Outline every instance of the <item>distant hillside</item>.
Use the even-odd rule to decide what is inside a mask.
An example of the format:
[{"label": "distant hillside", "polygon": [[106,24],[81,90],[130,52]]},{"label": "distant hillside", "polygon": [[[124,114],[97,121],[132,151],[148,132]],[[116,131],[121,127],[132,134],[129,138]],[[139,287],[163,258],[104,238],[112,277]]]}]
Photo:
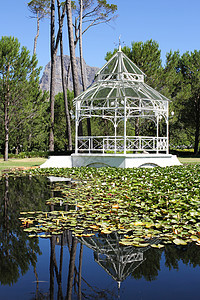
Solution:
[{"label": "distant hillside", "polygon": [[[50,90],[50,78],[51,62],[49,62],[46,66],[43,73],[42,77],[40,81],[40,85],[42,90]],[[57,56],[56,61],[56,94],[60,92],[62,92],[62,86],[61,71],[61,67],[60,56]],[[100,69],[96,67],[91,67],[87,65],[85,65],[86,71],[87,88],[93,82],[95,75],[95,73]],[[76,58],[76,60],[78,68],[78,74],[80,86],[80,90],[82,90],[81,77],[80,66],[80,62],[79,58]],[[68,55],[64,56],[64,65],[67,73],[67,69],[69,65],[70,60]],[[69,89],[69,90],[73,90],[72,74],[71,76],[70,74]]]}]

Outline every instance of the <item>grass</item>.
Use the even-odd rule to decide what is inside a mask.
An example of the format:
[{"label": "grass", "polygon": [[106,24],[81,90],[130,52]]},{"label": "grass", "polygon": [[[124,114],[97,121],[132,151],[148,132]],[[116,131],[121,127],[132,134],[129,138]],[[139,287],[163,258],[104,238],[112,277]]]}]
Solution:
[{"label": "grass", "polygon": [[200,157],[178,157],[179,161],[184,164],[189,164],[187,163],[192,164],[200,164]]},{"label": "grass", "polygon": [[12,168],[25,167],[29,167],[38,166],[44,163],[47,160],[44,158],[25,158],[23,159],[10,159],[7,161],[6,162],[2,159],[0,159],[0,177],[1,175],[3,170],[6,170]]}]

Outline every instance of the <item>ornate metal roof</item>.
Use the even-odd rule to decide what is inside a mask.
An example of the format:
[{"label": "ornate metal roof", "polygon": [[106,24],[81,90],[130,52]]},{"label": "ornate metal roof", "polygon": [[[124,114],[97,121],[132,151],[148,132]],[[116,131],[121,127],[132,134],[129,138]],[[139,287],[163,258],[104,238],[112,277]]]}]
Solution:
[{"label": "ornate metal roof", "polygon": [[157,104],[152,102],[161,101],[166,101],[170,100],[143,82],[145,74],[119,49],[111,59],[96,73],[95,82],[84,92],[79,95],[74,101],[81,101],[81,106],[89,105],[91,104],[93,108],[101,106],[102,101],[110,99],[129,97],[133,99],[140,99],[146,102],[147,107],[150,101],[154,107]]}]

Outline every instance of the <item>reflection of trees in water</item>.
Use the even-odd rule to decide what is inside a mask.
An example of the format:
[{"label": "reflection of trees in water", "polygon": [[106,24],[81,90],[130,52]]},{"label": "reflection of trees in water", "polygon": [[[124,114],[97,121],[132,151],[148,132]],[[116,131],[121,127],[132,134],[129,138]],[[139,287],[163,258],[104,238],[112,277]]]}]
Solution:
[{"label": "reflection of trees in water", "polygon": [[[81,268],[82,270],[83,243],[85,245],[94,251],[94,259],[112,278],[118,282],[122,282],[128,276],[140,268],[145,261],[146,263],[146,252],[151,251],[149,257],[153,258],[157,263],[159,265],[161,254],[162,251],[157,251],[149,247],[143,248],[135,248],[131,246],[124,247],[119,245],[120,236],[116,233],[109,235],[104,235],[100,234],[96,236],[79,238],[80,243],[80,250],[78,254],[77,253],[77,239],[71,235],[70,231],[66,231],[63,236],[58,240],[62,250],[64,243],[68,245],[70,255],[68,273],[68,280],[66,296],[63,295],[61,281],[62,283],[62,273],[61,269],[63,253],[64,252],[60,251],[59,272],[58,269],[55,253],[55,247],[56,243],[55,237],[51,238],[50,279],[50,292],[51,296],[50,299],[53,299],[54,291],[54,275],[56,279],[58,287],[58,299],[71,299],[73,295],[77,295],[77,299],[113,299],[117,297],[118,291],[117,289],[112,290],[106,289],[101,289],[97,286],[92,286],[82,275]],[[151,274],[147,273],[147,279],[149,280],[155,278],[155,274],[151,275],[154,268],[150,267]],[[139,272],[135,273],[138,278],[143,275],[145,268],[141,268],[142,274],[141,276]],[[78,263],[77,267],[75,263],[76,254],[79,255]],[[151,266],[152,261],[148,261],[149,265]],[[145,252],[145,259],[143,255]]]},{"label": "reflection of trees in water", "polygon": [[[68,300],[75,299],[81,300],[82,299],[114,299],[114,292],[104,289],[99,289],[98,286],[92,286],[82,275],[82,267],[83,249],[83,245],[79,243],[77,239],[72,236],[71,232],[67,230],[63,234],[62,236],[56,237],[51,237],[50,240],[51,253],[50,256],[50,292],[49,299],[64,299]],[[63,275],[65,278],[66,272],[66,265],[63,269],[63,250],[65,244],[69,252],[68,278],[67,279],[67,289],[65,294],[63,291],[62,287]],[[55,247],[59,244],[60,246],[60,254],[58,259],[56,261]],[[55,292],[55,284],[57,287],[57,292]],[[39,291],[37,291],[35,295],[39,295]]]},{"label": "reflection of trees in water", "polygon": [[47,178],[40,176],[32,176],[12,177],[8,176],[1,179],[0,184],[0,203],[3,200],[5,193],[6,186],[5,183],[7,177],[9,184],[9,191],[8,189],[9,197],[9,208],[10,212],[14,218],[18,218],[20,211],[37,210],[46,210],[45,200],[49,199],[50,195],[49,183]]},{"label": "reflection of trees in water", "polygon": [[[76,254],[77,242],[76,238],[72,237],[71,233],[69,231],[65,231],[60,237],[56,237],[52,236],[50,239],[50,247],[51,251],[50,258],[50,292],[49,299],[54,299],[55,290],[54,290],[55,280],[56,278],[57,286],[58,286],[57,299],[71,299],[73,286],[74,286],[75,276],[75,262]],[[63,250],[64,244],[67,244],[70,255],[69,265],[68,276],[67,290],[67,294],[65,296],[62,290],[62,281],[63,259]],[[60,255],[58,263],[56,259],[55,247],[59,242],[60,248]]]},{"label": "reflection of trees in water", "polygon": [[165,264],[169,269],[173,268],[178,269],[178,264],[181,260],[185,265],[192,265],[193,267],[200,266],[200,251],[199,247],[193,243],[186,246],[166,245],[165,249],[159,249],[151,248],[150,246],[143,248],[128,246],[119,246],[119,236],[115,233],[107,236],[103,235],[81,238],[79,240],[94,251],[94,259],[111,277],[117,281],[124,281],[130,274],[135,279],[139,279],[144,278],[148,281],[156,280],[160,270],[160,263],[163,253],[165,258]]},{"label": "reflection of trees in water", "polygon": [[30,264],[35,266],[37,258],[37,254],[41,254],[38,244],[38,239],[29,239],[27,234],[23,230],[21,223],[18,218],[21,211],[28,210],[33,210],[44,209],[45,205],[44,199],[49,199],[49,193],[47,189],[47,181],[43,177],[42,182],[38,180],[38,178],[25,177],[21,178],[17,178],[5,176],[0,182],[0,281],[2,285],[10,284],[10,285],[16,282],[21,274],[24,275],[28,270]]},{"label": "reflection of trees in water", "polygon": [[142,264],[137,268],[133,271],[131,272],[131,276],[135,278],[133,279],[140,279],[143,277],[148,281],[152,281],[156,279],[160,270],[160,261],[162,253],[162,250],[154,249],[150,247],[149,246],[148,251],[145,252],[145,258]]},{"label": "reflection of trees in water", "polygon": [[192,266],[193,267],[200,266],[200,251],[199,246],[195,245],[195,243],[192,243],[185,246],[170,245],[166,245],[164,249],[160,250],[156,249],[149,249],[145,254],[146,259],[141,266],[134,271],[132,275],[135,279],[139,279],[143,277],[148,281],[151,281],[156,279],[160,270],[160,261],[163,253],[165,261],[165,265],[169,270],[174,269],[178,269],[179,263],[182,261],[183,264]]},{"label": "reflection of trees in water", "polygon": [[146,259],[141,266],[134,271],[132,275],[135,279],[139,279],[143,277],[148,281],[151,281],[156,279],[160,270],[160,261],[163,253],[165,261],[165,265],[169,270],[174,269],[178,270],[178,266],[181,260],[183,264],[192,266],[193,267],[200,266],[200,251],[199,246],[195,245],[195,243],[192,243],[185,246],[170,245],[166,245],[164,249],[149,249],[145,254]]},{"label": "reflection of trees in water", "polygon": [[167,245],[164,251],[165,259],[165,266],[169,268],[170,271],[173,268],[178,270],[178,264],[181,260],[183,264],[192,266],[193,267],[200,266],[200,250],[199,246],[195,245],[195,243],[191,243],[186,246],[179,246]]},{"label": "reflection of trees in water", "polygon": [[[199,248],[194,244],[182,247],[173,245],[167,245],[165,249],[155,249],[150,247],[140,248],[129,246],[124,247],[124,246],[119,245],[120,236],[115,233],[108,235],[104,235],[100,234],[96,236],[79,238],[80,245],[77,241],[75,237],[73,237],[70,231],[65,231],[63,235],[59,237],[52,237],[50,240],[51,249],[50,264],[50,299],[55,299],[55,283],[57,286],[57,299],[79,299],[116,299],[118,292],[117,288],[113,289],[102,289],[98,287],[98,281],[96,285],[91,285],[89,281],[83,276],[81,271],[82,267],[83,248],[83,244],[94,251],[94,260],[117,282],[125,280],[129,275],[137,280],[143,278],[148,281],[156,280],[160,270],[160,262],[162,257],[165,257],[165,263],[168,268],[177,268],[179,262],[181,259],[183,263],[195,266],[200,265],[200,257],[197,252]],[[66,244],[70,255],[69,258],[68,272],[67,291],[64,293],[62,289],[62,276],[65,276],[66,265],[63,269],[63,248]],[[56,262],[55,247],[58,243],[60,246],[60,256]]]},{"label": "reflection of trees in water", "polygon": [[[2,285],[8,284],[10,285],[17,281],[21,273],[22,275],[26,273],[31,263],[32,267],[33,265],[36,278],[36,291],[34,299],[55,299],[55,293],[57,299],[71,299],[74,297],[79,300],[84,299],[114,299],[117,295],[117,290],[99,289],[98,284],[93,287],[82,273],[83,244],[94,251],[94,259],[115,281],[120,282],[126,279],[130,274],[135,280],[143,278],[148,281],[155,280],[159,274],[161,257],[165,259],[165,265],[169,270],[173,268],[177,269],[180,261],[187,265],[200,266],[200,254],[199,247],[193,243],[185,246],[166,245],[164,250],[155,249],[150,247],[142,248],[138,248],[130,246],[120,246],[119,243],[120,236],[115,233],[108,235],[101,234],[91,237],[80,238],[81,245],[72,235],[70,231],[66,231],[60,236],[53,236],[50,240],[50,274],[49,289],[48,293],[44,293],[39,290],[39,285],[40,279],[37,274],[37,256],[40,252],[38,243],[38,239],[29,239],[21,226],[21,222],[18,219],[20,211],[31,210],[42,210],[44,211],[49,209],[45,204],[45,200],[49,199],[51,195],[47,179],[44,177],[24,177],[21,178],[5,177],[0,181],[0,281]],[[68,271],[64,263],[64,250],[69,252]],[[64,286],[66,292],[63,292],[63,277],[68,274],[67,286]],[[60,246],[58,259],[56,259],[55,246]],[[54,205],[50,209],[55,210]]]}]

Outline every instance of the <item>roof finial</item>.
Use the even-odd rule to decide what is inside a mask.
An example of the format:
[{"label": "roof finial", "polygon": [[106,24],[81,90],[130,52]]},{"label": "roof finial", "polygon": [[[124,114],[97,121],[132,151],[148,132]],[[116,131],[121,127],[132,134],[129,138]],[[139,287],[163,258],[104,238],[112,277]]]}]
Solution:
[{"label": "roof finial", "polygon": [[119,51],[121,51],[121,34],[119,37]]}]

